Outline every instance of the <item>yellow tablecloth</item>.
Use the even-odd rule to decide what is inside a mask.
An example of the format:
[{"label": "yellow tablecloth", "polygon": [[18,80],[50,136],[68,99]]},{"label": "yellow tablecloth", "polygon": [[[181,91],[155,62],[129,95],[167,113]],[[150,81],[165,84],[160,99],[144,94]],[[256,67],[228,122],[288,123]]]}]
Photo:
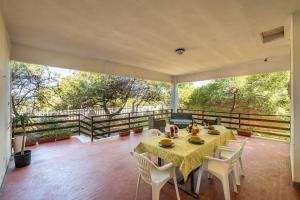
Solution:
[{"label": "yellow tablecloth", "polygon": [[173,140],[174,144],[175,144],[173,148],[163,148],[158,145],[159,141],[165,137],[164,135],[150,138],[142,141],[138,144],[134,151],[139,152],[147,152],[161,158],[178,166],[183,175],[185,181],[186,181],[190,172],[200,166],[202,162],[204,156],[212,155],[217,147],[221,145],[225,144],[226,140],[236,139],[231,130],[225,128],[217,125],[216,129],[220,130],[221,134],[219,135],[211,135],[207,133],[209,131],[206,129],[201,129],[199,136],[206,141],[204,145],[198,145],[192,144],[188,142],[190,135],[185,129],[179,130],[179,137]]}]

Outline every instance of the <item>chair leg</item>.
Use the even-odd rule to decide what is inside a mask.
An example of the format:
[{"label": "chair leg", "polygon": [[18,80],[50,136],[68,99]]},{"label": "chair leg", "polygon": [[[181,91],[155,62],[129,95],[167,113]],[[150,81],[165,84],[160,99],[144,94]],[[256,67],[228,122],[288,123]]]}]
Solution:
[{"label": "chair leg", "polygon": [[160,187],[159,187],[156,185],[152,185],[152,200],[159,200],[160,192]]},{"label": "chair leg", "polygon": [[237,193],[238,193],[236,180],[235,175],[235,174],[232,170],[231,175],[231,176],[233,184],[234,192]]},{"label": "chair leg", "polygon": [[136,193],[135,200],[139,199],[138,198],[139,188],[140,183],[141,175],[139,175],[137,185]]},{"label": "chair leg", "polygon": [[241,157],[240,156],[239,161],[241,171],[241,175],[244,176],[245,176],[244,169]]},{"label": "chair leg", "polygon": [[210,179],[212,178],[212,175],[208,172],[207,176],[209,180]]},{"label": "chair leg", "polygon": [[198,175],[196,189],[196,193],[199,194],[201,182],[202,175],[204,170],[202,169],[204,168],[200,168],[199,170],[199,174]]},{"label": "chair leg", "polygon": [[239,169],[239,164],[237,163],[235,163],[233,167],[233,172],[235,180],[236,185],[240,185],[240,175],[239,171],[238,167]]},{"label": "chair leg", "polygon": [[177,200],[180,200],[179,192],[177,182],[177,178],[175,177],[177,176],[173,177],[174,185],[176,192]]},{"label": "chair leg", "polygon": [[228,176],[223,176],[221,182],[222,180],[223,189],[225,200],[230,200],[230,192],[229,183]]}]

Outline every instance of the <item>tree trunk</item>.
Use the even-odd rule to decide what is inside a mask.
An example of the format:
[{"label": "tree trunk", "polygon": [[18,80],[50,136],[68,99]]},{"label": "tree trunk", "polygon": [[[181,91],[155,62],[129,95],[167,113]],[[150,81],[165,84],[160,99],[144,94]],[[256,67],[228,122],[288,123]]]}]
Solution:
[{"label": "tree trunk", "polygon": [[[230,117],[232,117],[232,113],[235,109],[236,107],[237,93],[236,95],[237,91],[235,91],[233,95],[233,99],[232,106],[230,110]],[[232,121],[232,118],[230,118],[230,127],[232,127],[232,123],[231,125]]]}]

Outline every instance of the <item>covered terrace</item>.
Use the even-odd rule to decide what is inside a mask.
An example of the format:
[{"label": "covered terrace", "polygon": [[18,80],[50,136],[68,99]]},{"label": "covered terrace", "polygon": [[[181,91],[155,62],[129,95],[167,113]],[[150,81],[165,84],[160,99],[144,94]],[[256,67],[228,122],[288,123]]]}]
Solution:
[{"label": "covered terrace", "polygon": [[[286,143],[269,140],[251,138],[246,146],[244,155],[246,172],[246,177],[242,181],[238,194],[231,194],[236,199],[299,199],[300,176],[300,86],[300,0],[273,0],[261,1],[257,0],[201,1],[147,1],[125,0],[84,1],[76,0],[71,1],[51,0],[36,1],[0,0],[0,158],[0,181],[2,185],[0,195],[0,199],[134,199],[138,171],[129,153],[144,136],[134,136],[91,143],[82,143],[75,138],[69,141],[46,145],[33,149],[33,161],[29,167],[15,170],[11,158],[10,64],[12,60],[79,70],[168,82],[172,83],[172,110],[178,111],[178,83],[285,70],[291,70],[290,92],[291,96],[291,143]],[[223,199],[223,194],[219,181],[203,181],[200,191],[200,199]],[[161,199],[175,199],[175,192],[173,186],[166,184],[161,193]],[[139,199],[151,199],[150,188],[143,184]],[[193,198],[180,191],[181,199]]]}]

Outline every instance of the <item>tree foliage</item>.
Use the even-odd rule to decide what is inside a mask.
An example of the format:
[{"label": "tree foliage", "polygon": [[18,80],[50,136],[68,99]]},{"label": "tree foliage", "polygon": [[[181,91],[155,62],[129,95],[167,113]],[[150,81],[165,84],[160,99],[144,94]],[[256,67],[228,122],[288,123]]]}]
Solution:
[{"label": "tree foliage", "polygon": [[281,72],[269,73],[253,75],[231,78],[217,79],[208,84],[194,90],[189,97],[187,107],[191,108],[209,110],[219,110],[231,112],[250,112],[288,114],[289,112],[290,101],[288,93],[289,76],[289,72]]},{"label": "tree foliage", "polygon": [[[12,107],[15,114],[22,113],[32,113],[37,110],[54,110],[73,109],[97,107],[104,109],[107,114],[114,115],[120,112],[126,106],[131,106],[132,112],[136,111],[139,106],[146,105],[170,105],[170,84],[166,83],[141,80],[132,78],[84,72],[80,72],[60,79],[58,75],[53,73],[48,67],[44,66],[15,62],[12,68],[12,82],[11,86],[12,102]],[[233,112],[254,112],[278,114],[289,114],[289,110],[290,100],[288,94],[289,72],[278,72],[274,73],[270,73],[214,80],[208,84],[196,89],[192,88],[190,83],[185,83],[179,84],[179,100],[181,109],[185,107],[195,109],[213,110]],[[112,107],[116,108],[113,113],[108,109]]]},{"label": "tree foliage", "polygon": [[[62,79],[55,89],[55,93],[59,96],[53,96],[53,100],[56,109],[61,109],[74,108],[72,109],[98,107],[103,108],[106,113],[112,115],[120,113],[123,108],[128,104],[131,104],[133,112],[141,105],[146,103],[148,104],[161,102],[163,99],[163,86],[154,82],[139,80],[132,78],[100,74],[84,72],[81,72],[75,75]],[[112,114],[109,108],[112,107],[118,107]]]},{"label": "tree foliage", "polygon": [[45,66],[21,63],[22,62],[15,62],[12,67],[12,81],[11,88],[12,108],[15,115],[26,112],[31,114],[35,110],[39,110],[46,105],[49,104],[47,95],[54,85],[57,79],[57,75],[53,73]]}]

